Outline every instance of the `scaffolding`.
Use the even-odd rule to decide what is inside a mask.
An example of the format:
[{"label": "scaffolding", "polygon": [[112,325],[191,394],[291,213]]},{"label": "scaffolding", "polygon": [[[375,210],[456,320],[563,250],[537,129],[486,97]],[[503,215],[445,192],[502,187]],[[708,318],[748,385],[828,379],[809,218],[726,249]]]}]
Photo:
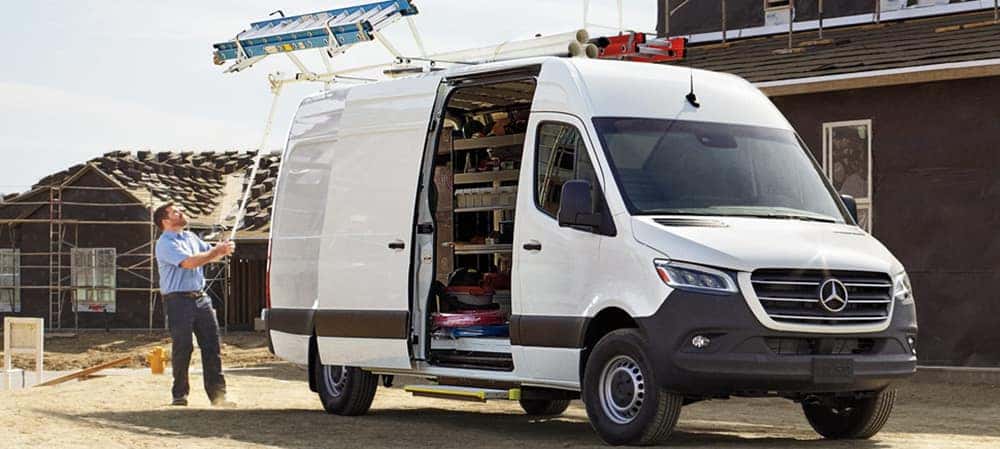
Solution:
[{"label": "scaffolding", "polygon": [[[47,328],[52,331],[69,330],[80,331],[80,308],[76,293],[78,289],[95,287],[73,285],[73,264],[65,262],[80,245],[80,225],[103,225],[129,228],[132,236],[142,235],[146,237],[139,245],[119,251],[115,245],[115,280],[113,289],[117,303],[119,292],[147,293],[148,319],[146,330],[154,330],[156,307],[160,298],[154,252],[157,230],[153,219],[154,207],[151,197],[148,202],[128,202],[64,201],[64,194],[69,191],[79,190],[120,192],[129,198],[136,198],[123,187],[109,186],[83,186],[70,184],[77,176],[72,176],[60,183],[42,187],[48,190],[48,201],[13,201],[0,204],[7,207],[26,206],[27,210],[14,218],[0,218],[0,233],[6,228],[11,245],[17,249],[19,245],[14,236],[19,225],[40,224],[48,227],[48,251],[20,252],[20,257],[34,259],[47,258],[48,264],[21,264],[19,269],[26,271],[47,272],[48,285],[18,285],[19,290],[47,291]],[[84,219],[65,218],[64,206],[82,207],[92,210],[125,209],[131,207],[143,207],[147,213],[146,220]],[[227,258],[206,267],[208,285],[220,284],[219,299],[213,291],[208,293],[221,303],[224,317],[228,308],[229,270]],[[140,282],[130,282],[133,286],[121,288],[120,275],[136,277]],[[48,218],[27,218],[46,207],[48,212]],[[21,276],[21,284],[27,279],[44,278],[40,276]],[[71,324],[66,309],[67,303],[73,312]],[[21,311],[24,311],[26,298],[21,295]],[[224,319],[222,327],[225,331],[228,326]],[[106,317],[105,328],[110,327]]]}]

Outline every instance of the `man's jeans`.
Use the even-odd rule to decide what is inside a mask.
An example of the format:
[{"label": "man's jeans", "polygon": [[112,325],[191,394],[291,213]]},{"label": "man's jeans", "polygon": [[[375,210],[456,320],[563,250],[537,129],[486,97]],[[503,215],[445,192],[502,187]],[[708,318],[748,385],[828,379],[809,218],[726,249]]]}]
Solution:
[{"label": "man's jeans", "polygon": [[165,300],[168,317],[168,323],[172,338],[172,350],[171,359],[173,375],[173,384],[172,393],[174,398],[186,397],[190,390],[188,378],[188,370],[193,349],[192,332],[196,336],[201,352],[204,386],[210,400],[226,394],[225,379],[222,372],[219,329],[216,317],[216,313],[208,296],[197,299],[169,296]]}]

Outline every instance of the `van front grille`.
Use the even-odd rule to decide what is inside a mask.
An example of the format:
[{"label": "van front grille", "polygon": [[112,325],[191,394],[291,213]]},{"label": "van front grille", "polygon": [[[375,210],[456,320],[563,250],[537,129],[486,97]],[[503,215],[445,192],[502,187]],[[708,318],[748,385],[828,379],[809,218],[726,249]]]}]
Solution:
[{"label": "van front grille", "polygon": [[868,338],[844,338],[830,339],[808,338],[789,338],[767,337],[766,343],[770,350],[777,355],[859,355],[871,353],[875,346],[875,340]]},{"label": "van front grille", "polygon": [[[764,310],[773,321],[785,323],[838,326],[843,325],[876,324],[889,320],[892,307],[892,282],[886,273],[854,271],[778,269],[763,269],[752,272],[751,281],[756,295]],[[847,298],[842,310],[831,311],[821,303],[820,287],[829,280],[837,280],[846,288]],[[830,309],[840,309],[840,303],[832,303]]]}]

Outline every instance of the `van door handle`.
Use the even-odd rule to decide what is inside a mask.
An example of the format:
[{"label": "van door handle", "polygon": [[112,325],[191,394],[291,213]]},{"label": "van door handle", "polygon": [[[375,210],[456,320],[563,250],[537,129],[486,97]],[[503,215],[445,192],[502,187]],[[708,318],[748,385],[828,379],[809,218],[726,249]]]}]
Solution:
[{"label": "van door handle", "polygon": [[524,250],[533,251],[541,251],[542,247],[541,243],[537,241],[532,240],[522,245]]},{"label": "van door handle", "polygon": [[396,241],[389,242],[388,245],[389,249],[398,250],[396,251],[402,250],[406,247],[404,242],[399,240],[394,240]]}]

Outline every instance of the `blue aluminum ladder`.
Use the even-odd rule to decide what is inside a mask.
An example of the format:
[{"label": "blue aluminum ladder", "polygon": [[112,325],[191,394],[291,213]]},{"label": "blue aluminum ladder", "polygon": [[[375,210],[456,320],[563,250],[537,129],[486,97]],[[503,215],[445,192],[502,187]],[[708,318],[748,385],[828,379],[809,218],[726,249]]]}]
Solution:
[{"label": "blue aluminum ladder", "polygon": [[344,50],[348,46],[373,39],[373,33],[403,17],[418,14],[417,8],[408,0],[387,0],[373,3],[295,16],[285,17],[253,23],[251,28],[240,33],[232,40],[213,44],[214,50],[213,60],[218,65],[234,59],[235,63],[226,72],[242,70],[269,55],[311,49],[327,49],[331,52]]}]

